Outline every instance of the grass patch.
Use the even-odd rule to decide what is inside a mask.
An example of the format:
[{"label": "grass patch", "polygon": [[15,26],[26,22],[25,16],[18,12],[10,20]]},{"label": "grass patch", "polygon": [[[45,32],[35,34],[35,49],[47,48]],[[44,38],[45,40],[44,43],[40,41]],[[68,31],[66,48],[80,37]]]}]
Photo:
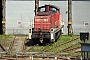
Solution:
[{"label": "grass patch", "polygon": [[[67,43],[68,44],[60,45],[61,44],[65,43],[66,42],[70,41],[80,36],[75,36],[76,35],[68,36],[67,34],[66,36],[60,36],[58,39],[57,42],[55,42],[53,44],[51,43],[46,45],[46,46],[39,46],[39,45],[36,45],[35,47],[28,50],[29,52],[44,52],[45,51],[45,52],[57,52],[57,53],[60,52],[60,53],[64,53],[64,52],[62,52],[63,49],[67,48],[67,47],[72,46],[72,47],[77,47],[81,45],[78,42],[80,42],[80,40],[79,39],[70,43]],[[68,51],[66,53],[69,53],[69,55],[72,55],[72,53],[70,51]],[[60,45],[60,46],[59,45]],[[46,50],[46,51],[45,50]],[[74,55],[74,54],[73,54]]]},{"label": "grass patch", "polygon": [[11,41],[12,40],[10,39],[14,37],[10,35],[0,35],[0,44],[4,47],[8,47]]}]

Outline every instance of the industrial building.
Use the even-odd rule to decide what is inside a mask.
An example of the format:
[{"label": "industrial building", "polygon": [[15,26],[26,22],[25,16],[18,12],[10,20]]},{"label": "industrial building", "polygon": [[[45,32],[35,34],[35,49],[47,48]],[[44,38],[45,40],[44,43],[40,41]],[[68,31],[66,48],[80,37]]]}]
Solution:
[{"label": "industrial building", "polygon": [[[33,27],[33,19],[35,14],[35,1],[33,0],[18,0],[20,1],[16,0],[6,0],[5,7],[6,7],[5,10],[5,16],[6,22],[5,26],[6,30],[6,34],[19,34],[28,35],[29,33],[29,28],[30,24],[32,24]],[[88,0],[83,1],[77,0],[79,1],[72,1],[72,24],[73,32],[75,35],[79,35],[80,32],[89,32],[90,34],[90,1]],[[65,23],[64,30],[64,34],[67,34],[68,32],[68,27],[67,29],[68,23],[68,12],[67,14],[68,8],[68,2],[67,0],[63,1],[59,1],[59,0],[57,1],[39,1],[39,6],[45,5],[46,4],[50,4],[58,6],[60,8],[61,18],[62,19],[64,20],[64,25]],[[31,21],[32,23],[30,23]]]}]

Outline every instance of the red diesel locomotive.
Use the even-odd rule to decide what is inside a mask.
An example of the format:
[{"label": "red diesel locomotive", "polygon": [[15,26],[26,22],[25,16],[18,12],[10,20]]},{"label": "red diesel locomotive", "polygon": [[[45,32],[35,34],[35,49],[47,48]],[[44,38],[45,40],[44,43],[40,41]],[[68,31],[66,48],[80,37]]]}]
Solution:
[{"label": "red diesel locomotive", "polygon": [[55,42],[60,35],[61,33],[61,29],[62,27],[60,23],[60,9],[57,7],[53,5],[44,5],[46,6],[42,6],[38,8],[38,12],[37,10],[35,17],[34,15],[34,28],[30,27],[29,31],[30,29],[29,35],[29,39],[30,39],[36,42],[36,41],[41,43],[48,42]]}]

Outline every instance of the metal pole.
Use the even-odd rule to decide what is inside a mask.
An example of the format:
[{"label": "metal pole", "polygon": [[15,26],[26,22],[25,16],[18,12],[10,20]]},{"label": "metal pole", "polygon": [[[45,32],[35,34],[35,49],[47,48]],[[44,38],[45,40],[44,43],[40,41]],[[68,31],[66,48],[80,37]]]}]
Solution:
[{"label": "metal pole", "polygon": [[68,35],[71,35],[72,33],[72,0],[68,0]]},{"label": "metal pole", "polygon": [[5,21],[6,23],[5,14],[5,4],[6,0],[2,0],[2,34],[5,34]]},{"label": "metal pole", "polygon": [[38,11],[39,4],[39,0],[35,0],[35,14],[36,16],[36,12]]},{"label": "metal pole", "polygon": [[2,14],[3,18],[2,16],[3,20],[5,20],[5,2],[7,1],[3,0],[2,1]]},{"label": "metal pole", "polygon": [[81,50],[81,60],[83,59],[83,52]]},{"label": "metal pole", "polygon": [[18,55],[17,57],[18,54],[16,52],[16,60],[18,60]]},{"label": "metal pole", "polygon": [[84,52],[84,60],[85,60],[85,50]]},{"label": "metal pole", "polygon": [[88,57],[88,51],[87,54],[87,60],[89,60]]},{"label": "metal pole", "polygon": [[2,24],[1,28],[0,29],[0,33],[2,36],[3,32],[3,27],[2,29],[3,25],[2,23],[3,19],[3,12],[4,0],[2,0],[2,21],[1,19],[0,24]]},{"label": "metal pole", "polygon": [[32,60],[33,60],[33,54],[32,56]]}]

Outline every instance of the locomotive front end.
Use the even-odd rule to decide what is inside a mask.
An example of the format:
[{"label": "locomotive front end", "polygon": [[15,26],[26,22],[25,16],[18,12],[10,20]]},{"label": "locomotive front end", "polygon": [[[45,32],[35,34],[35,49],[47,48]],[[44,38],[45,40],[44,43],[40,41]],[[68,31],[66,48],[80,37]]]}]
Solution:
[{"label": "locomotive front end", "polygon": [[47,16],[35,16],[34,19],[34,27],[32,37],[33,40],[39,40],[41,43],[46,42],[46,39],[50,39],[50,18]]},{"label": "locomotive front end", "polygon": [[51,5],[47,5],[39,7],[37,12],[35,16],[34,17],[34,28],[32,29],[31,27],[30,30],[31,31],[29,35],[31,40],[32,40],[37,43],[42,43],[46,42],[44,43],[51,42],[55,42],[58,38],[61,32],[60,20],[59,16],[60,18],[60,15],[59,8],[55,6]]}]

